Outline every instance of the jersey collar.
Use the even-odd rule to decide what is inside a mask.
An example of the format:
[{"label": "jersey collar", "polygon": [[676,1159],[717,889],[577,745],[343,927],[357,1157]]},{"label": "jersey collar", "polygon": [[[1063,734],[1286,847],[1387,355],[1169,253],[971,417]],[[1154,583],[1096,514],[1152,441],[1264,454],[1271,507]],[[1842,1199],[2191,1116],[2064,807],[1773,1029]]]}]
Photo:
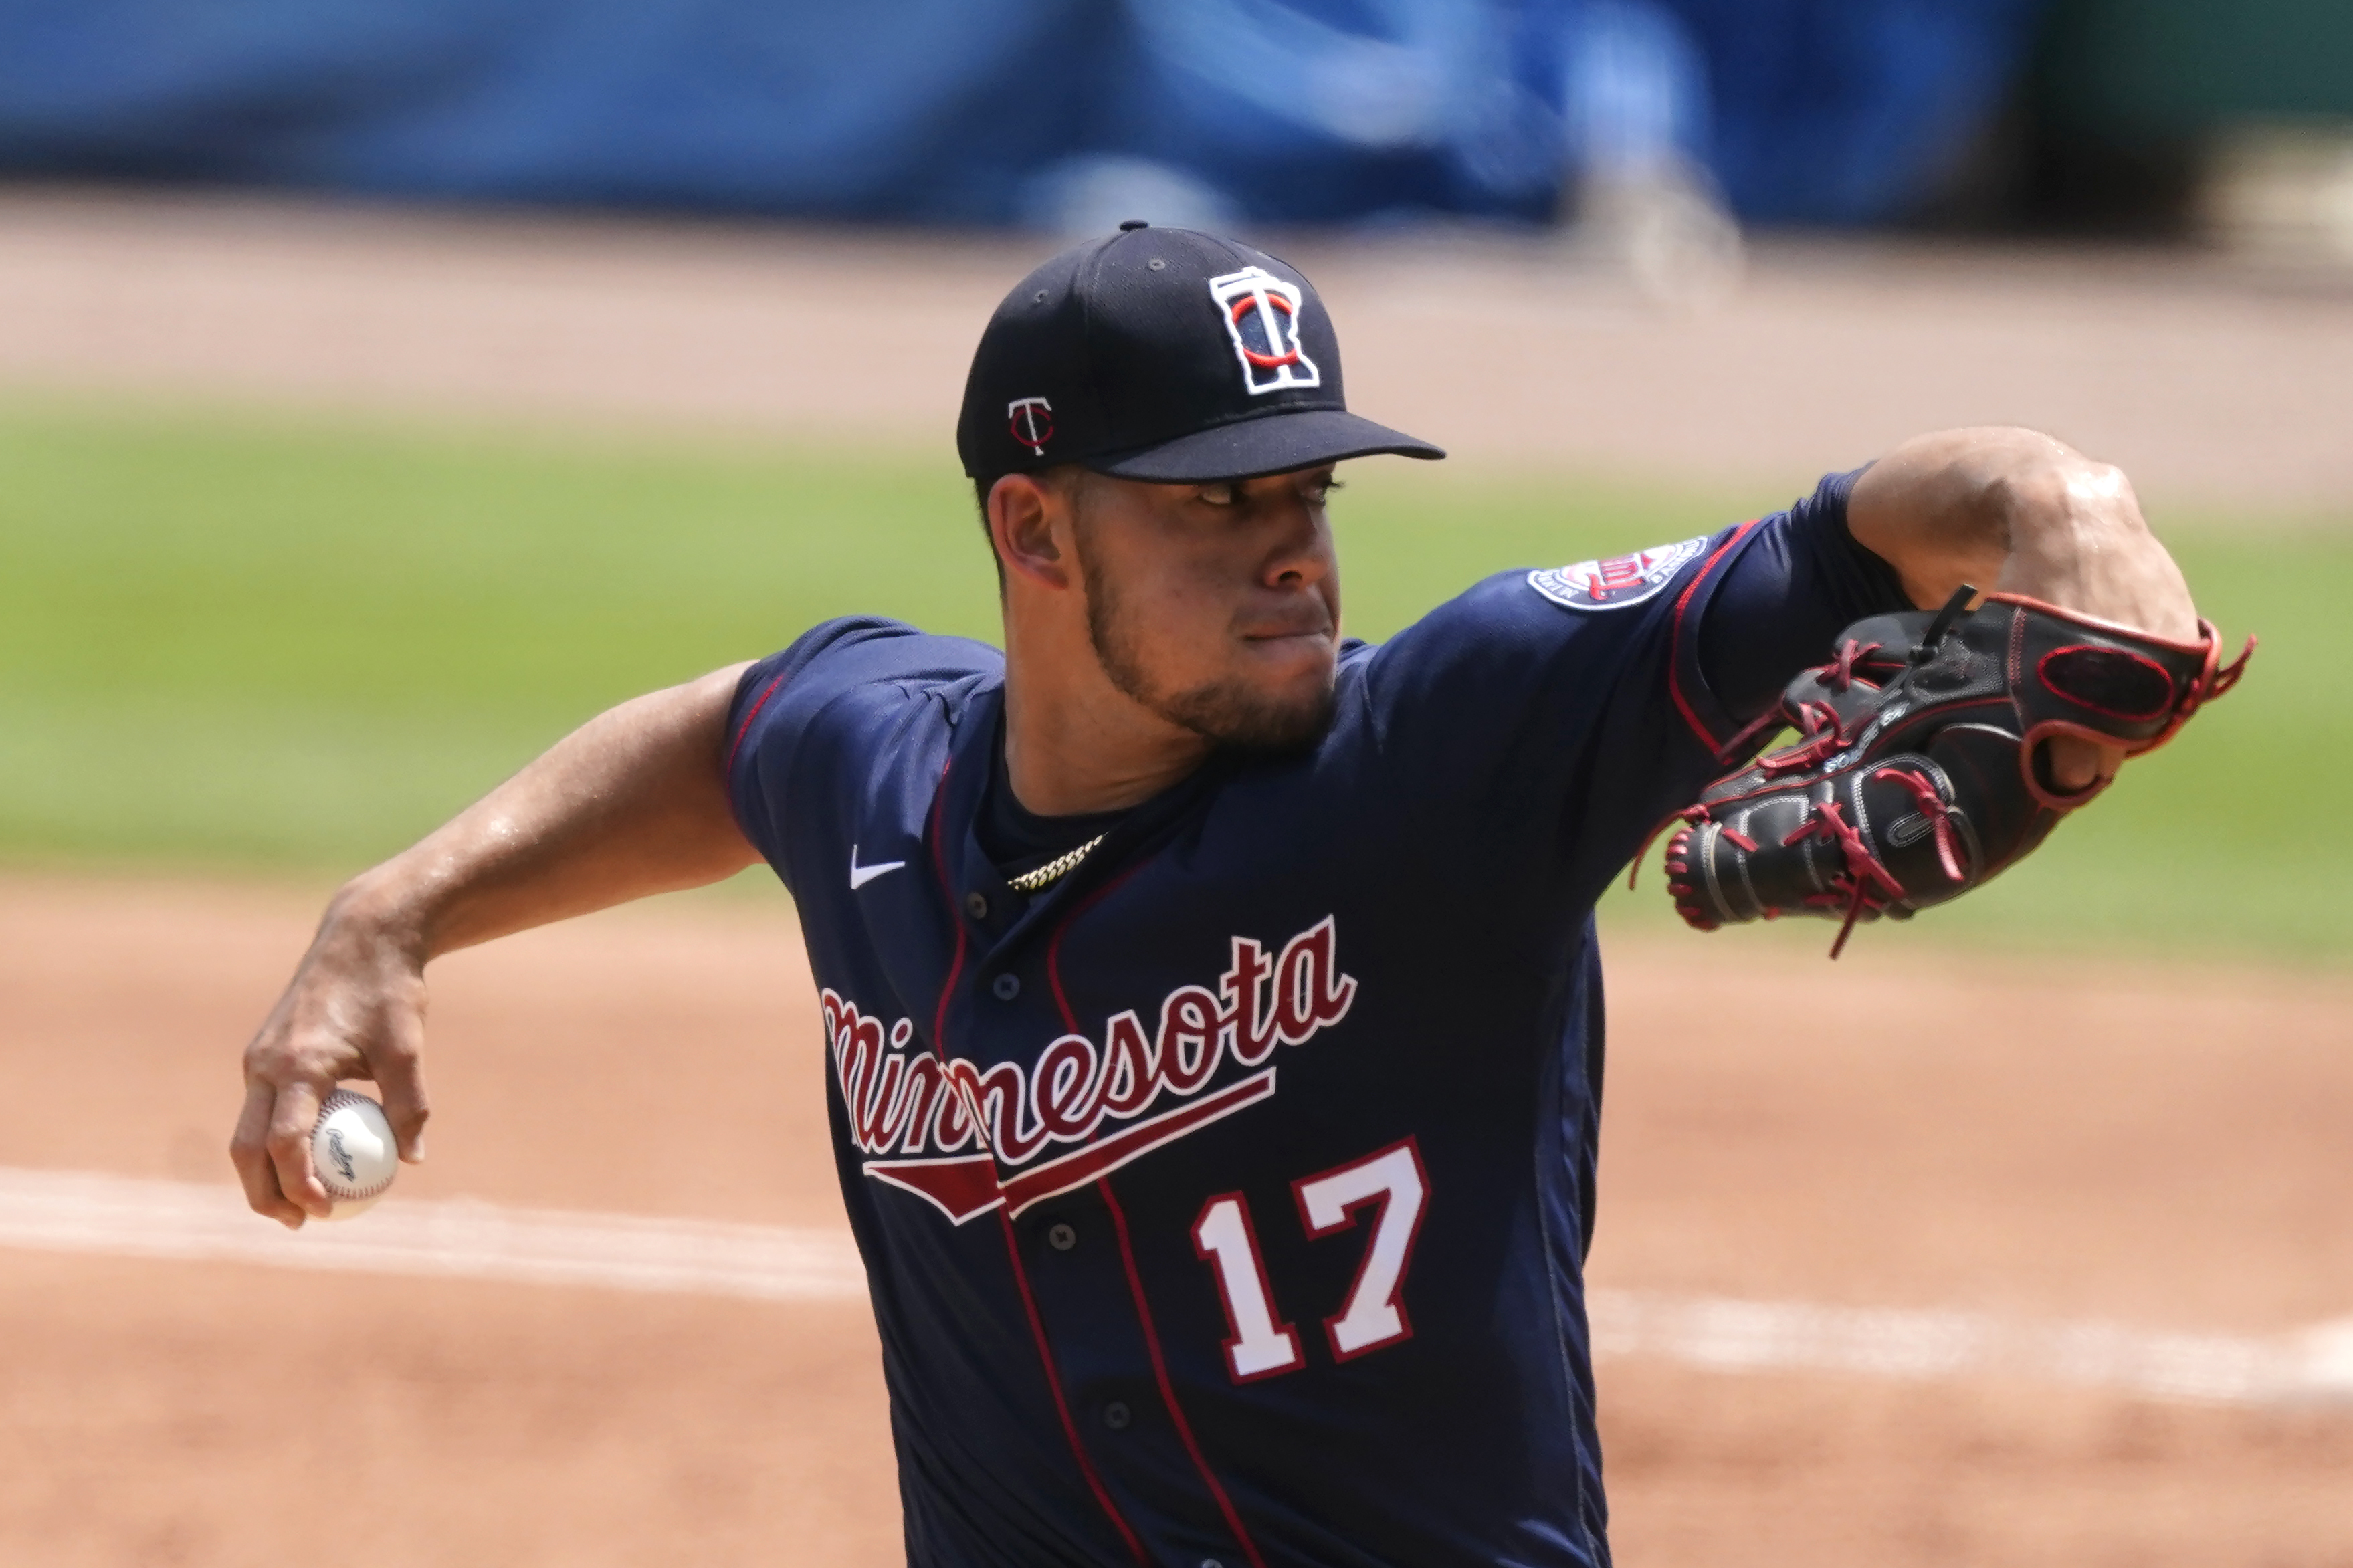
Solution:
[{"label": "jersey collar", "polygon": [[1005,693],[1001,682],[975,694],[957,717],[936,820],[934,847],[952,917],[964,922],[978,955],[977,975],[984,976],[1011,962],[1040,927],[1054,922],[1134,872],[1167,845],[1234,770],[1235,759],[1215,752],[1190,774],[1128,812],[1075,869],[1039,893],[1027,896],[1012,889],[981,847],[977,827],[1002,730]]}]

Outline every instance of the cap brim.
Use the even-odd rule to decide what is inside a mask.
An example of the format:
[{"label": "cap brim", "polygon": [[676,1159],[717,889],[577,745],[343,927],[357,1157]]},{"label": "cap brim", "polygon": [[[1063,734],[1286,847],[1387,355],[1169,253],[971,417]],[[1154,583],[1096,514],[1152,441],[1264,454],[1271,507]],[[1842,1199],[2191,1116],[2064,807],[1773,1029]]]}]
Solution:
[{"label": "cap brim", "polygon": [[1250,479],[1314,468],[1345,459],[1384,453],[1428,460],[1445,458],[1443,449],[1344,410],[1313,409],[1271,414],[1192,433],[1142,451],[1082,463],[1091,469],[1115,477],[1160,483],[1203,483]]}]

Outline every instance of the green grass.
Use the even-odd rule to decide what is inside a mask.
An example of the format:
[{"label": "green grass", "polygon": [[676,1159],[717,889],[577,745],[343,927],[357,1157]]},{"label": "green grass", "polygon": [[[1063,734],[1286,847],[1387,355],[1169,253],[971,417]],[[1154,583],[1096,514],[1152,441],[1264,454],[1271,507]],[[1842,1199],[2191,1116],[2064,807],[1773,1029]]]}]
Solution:
[{"label": "green grass", "polygon": [[[11,862],[330,872],[356,868],[409,841],[596,710],[637,692],[772,649],[817,619],[856,610],[897,615],[937,629],[994,637],[994,586],[963,479],[941,455],[599,440],[22,401],[0,406],[0,858]],[[2334,603],[2353,570],[2353,530],[2182,526],[2172,532],[2206,610],[2228,628],[2262,630],[2268,648],[2247,684],[2003,882],[1885,939],[2201,949],[2329,961],[2353,949],[2342,837],[2308,826],[2353,758],[2353,722],[2328,706],[2329,670],[2353,663],[2353,627]],[[1486,572],[1680,538],[1787,498],[1715,496],[1360,464],[1339,504],[1352,631],[1378,637]],[[1655,887],[1609,908],[1611,921],[1655,921],[1666,904]]]}]

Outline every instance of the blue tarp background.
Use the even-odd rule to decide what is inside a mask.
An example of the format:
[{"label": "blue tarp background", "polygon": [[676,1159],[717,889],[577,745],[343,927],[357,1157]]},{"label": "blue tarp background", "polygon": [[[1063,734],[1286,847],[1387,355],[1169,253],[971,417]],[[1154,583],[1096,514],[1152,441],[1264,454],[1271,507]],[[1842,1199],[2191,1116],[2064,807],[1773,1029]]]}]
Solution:
[{"label": "blue tarp background", "polygon": [[1711,174],[1736,210],[1750,219],[1863,223],[1898,216],[1928,188],[1996,106],[2026,47],[2037,0],[0,0],[0,172],[251,183],[420,197],[656,206],[918,222],[1055,224],[1101,205],[1154,197],[1178,216],[1344,222],[1430,213],[1546,221],[1577,168],[1675,156]]}]

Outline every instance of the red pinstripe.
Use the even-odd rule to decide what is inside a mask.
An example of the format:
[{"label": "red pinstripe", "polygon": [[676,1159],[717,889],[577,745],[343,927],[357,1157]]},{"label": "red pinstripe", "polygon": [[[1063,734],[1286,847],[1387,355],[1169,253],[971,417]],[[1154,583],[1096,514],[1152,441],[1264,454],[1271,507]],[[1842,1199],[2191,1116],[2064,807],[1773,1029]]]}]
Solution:
[{"label": "red pinstripe", "polygon": [[772,696],[787,677],[779,673],[763,689],[746,714],[731,743],[723,770],[723,777],[732,779],[733,763],[751,726]]},{"label": "red pinstripe", "polygon": [[1685,696],[1680,683],[1680,660],[1683,616],[1694,595],[1719,563],[1741,542],[1760,519],[1741,524],[1713,554],[1678,598],[1671,626],[1670,664],[1670,687],[1672,698],[1687,724],[1712,754],[1720,754],[1723,749],[1711,731],[1700,721]]},{"label": "red pinstripe", "polygon": [[1265,1563],[1225,1489],[1211,1471],[1177,1401],[1166,1369],[1159,1340],[1136,1267],[1127,1220],[1106,1176],[1096,1184],[1113,1218],[1122,1258],[1161,1395],[1188,1456],[1253,1568],[1265,1568]]},{"label": "red pinstripe", "polygon": [[1015,1279],[1037,1344],[1040,1360],[1058,1413],[1077,1463],[1092,1492],[1124,1540],[1140,1568],[1149,1568],[1148,1559],[1140,1541],[1116,1508],[1084,1451],[1054,1366],[1048,1341],[1019,1257],[1018,1238],[1011,1221],[1000,1207],[999,1215]]},{"label": "red pinstripe", "polygon": [[[1018,1240],[1009,1217],[1001,1207],[998,1211],[1015,1281],[1039,1352],[1040,1364],[1074,1459],[1089,1489],[1130,1550],[1140,1568],[1149,1568],[1148,1559],[1138,1537],[1115,1506],[1082,1446],[1059,1378],[1050,1349],[1018,1251]],[[966,953],[967,936],[946,867],[944,831],[944,805],[951,763],[944,766],[935,795],[931,824],[934,865],[957,934],[955,954],[934,1013],[934,1048],[944,1064],[950,1057],[944,1037],[945,1015]]]},{"label": "red pinstripe", "polygon": [[[1188,1457],[1253,1568],[1265,1568],[1264,1562],[1225,1489],[1210,1469],[1176,1396],[1136,1265],[1126,1218],[1106,1175],[1095,1184],[1113,1218],[1121,1256],[1161,1396]],[[1065,916],[1050,944],[1048,966],[1049,981],[1066,1030],[1077,1033],[1078,1024],[1060,982],[1059,967],[1061,942],[1077,918],[1135,873],[1137,866],[1090,894]]]},{"label": "red pinstripe", "polygon": [[951,966],[942,988],[935,1014],[933,1039],[934,1048],[944,1067],[949,1058],[944,1038],[944,1020],[949,1003],[965,957],[967,934],[945,864],[943,825],[947,782],[953,761],[943,766],[940,784],[936,786],[931,829],[935,867],[951,917],[955,925],[956,938]]},{"label": "red pinstripe", "polygon": [[1063,940],[1078,917],[1101,900],[1141,869],[1141,865],[1129,869],[1097,889],[1071,909],[1058,927],[1049,946],[1048,973],[1050,987],[1065,1028],[1073,1033],[1080,1032],[1073,1010],[1068,1001],[1060,976],[1060,955]]}]

